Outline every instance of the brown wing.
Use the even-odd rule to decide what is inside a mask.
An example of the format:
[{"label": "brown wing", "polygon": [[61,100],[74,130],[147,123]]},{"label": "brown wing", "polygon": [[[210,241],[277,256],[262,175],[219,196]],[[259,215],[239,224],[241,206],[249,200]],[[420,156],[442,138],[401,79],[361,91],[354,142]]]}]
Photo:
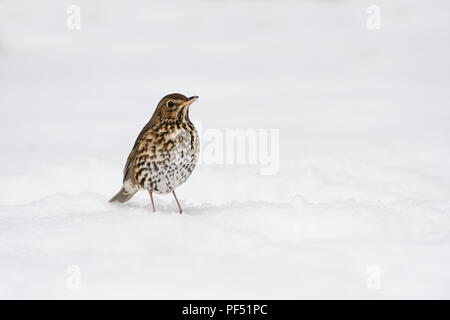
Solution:
[{"label": "brown wing", "polygon": [[134,176],[135,170],[134,171],[135,165],[135,161],[137,153],[139,149],[140,144],[144,139],[145,135],[146,135],[153,125],[152,121],[149,121],[144,127],[141,131],[137,138],[133,147],[127,159],[123,172],[123,177],[124,175],[123,181],[130,180],[130,178],[134,185],[135,184],[136,184]]},{"label": "brown wing", "polygon": [[135,185],[134,172],[134,162],[137,149],[135,144],[129,155],[123,171],[123,182],[124,182],[131,179],[131,180]]}]

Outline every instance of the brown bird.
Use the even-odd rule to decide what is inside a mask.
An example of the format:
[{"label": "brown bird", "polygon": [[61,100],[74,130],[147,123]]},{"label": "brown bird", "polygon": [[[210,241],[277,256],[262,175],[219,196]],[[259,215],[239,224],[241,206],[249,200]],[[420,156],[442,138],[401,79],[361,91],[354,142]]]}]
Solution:
[{"label": "brown bird", "polygon": [[138,190],[147,190],[150,196],[153,212],[155,212],[153,197],[153,192],[160,194],[166,194],[172,192],[178,205],[179,213],[183,212],[174,190],[187,180],[195,167],[199,154],[199,139],[197,131],[189,118],[189,107],[199,96],[193,96],[189,98],[181,94],[175,93],[162,98],[150,120],[141,131],[129,155],[124,168],[123,188],[109,201],[122,203],[129,200]]}]

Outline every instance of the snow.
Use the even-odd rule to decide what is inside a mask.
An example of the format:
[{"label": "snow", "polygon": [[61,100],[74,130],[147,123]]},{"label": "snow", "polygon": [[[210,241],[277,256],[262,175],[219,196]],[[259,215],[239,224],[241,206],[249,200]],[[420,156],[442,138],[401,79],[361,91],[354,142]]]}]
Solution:
[{"label": "snow", "polygon": [[[260,299],[297,298],[450,298],[450,88],[449,1],[439,0],[427,6],[421,1],[222,1],[130,1],[126,6],[120,1],[76,1],[81,9],[81,31],[66,30],[66,8],[73,2],[52,0],[34,4],[17,1],[0,1],[0,238],[0,298],[207,298]],[[279,129],[279,161],[277,174],[263,176],[260,164],[201,163],[177,193],[185,212],[181,216],[171,195],[155,195],[156,213],[152,213],[148,194],[141,192],[123,206],[107,202],[120,188],[123,165],[136,137],[160,98],[170,92],[201,96],[191,108],[191,118],[202,126],[202,149],[208,148],[207,130],[245,129]],[[382,24],[379,31],[366,29],[367,7],[374,4],[381,8]],[[74,270],[79,270],[79,288],[69,286]]]}]

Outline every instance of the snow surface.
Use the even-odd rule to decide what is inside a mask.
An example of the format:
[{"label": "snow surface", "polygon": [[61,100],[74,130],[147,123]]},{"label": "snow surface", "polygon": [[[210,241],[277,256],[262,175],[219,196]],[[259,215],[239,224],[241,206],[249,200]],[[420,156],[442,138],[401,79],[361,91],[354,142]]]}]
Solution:
[{"label": "snow surface", "polygon": [[[0,298],[438,298],[450,298],[450,43],[450,1],[393,1],[133,1],[27,1],[0,0]],[[176,91],[201,97],[191,108],[191,119],[201,121],[203,129],[280,129],[279,170],[275,175],[260,175],[258,165],[201,164],[177,193],[186,212],[179,216],[172,196],[155,196],[158,213],[152,214],[148,197],[143,191],[123,206],[106,202],[120,188],[122,168],[132,144],[162,95]],[[74,2],[81,7],[82,22],[80,31],[66,30],[66,7]],[[373,4],[381,6],[382,23],[380,31],[366,29],[367,7]],[[69,287],[73,265],[80,269],[80,288]]]}]

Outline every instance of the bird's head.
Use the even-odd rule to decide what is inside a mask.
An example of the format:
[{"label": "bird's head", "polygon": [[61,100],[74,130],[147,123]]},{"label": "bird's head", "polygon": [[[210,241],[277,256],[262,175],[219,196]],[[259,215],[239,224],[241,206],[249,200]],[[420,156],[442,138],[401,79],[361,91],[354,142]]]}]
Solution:
[{"label": "bird's head", "polygon": [[167,95],[160,100],[154,114],[159,120],[166,120],[168,119],[179,120],[180,122],[189,121],[188,113],[189,111],[189,106],[199,97],[197,96],[187,97],[181,94],[176,93]]}]

